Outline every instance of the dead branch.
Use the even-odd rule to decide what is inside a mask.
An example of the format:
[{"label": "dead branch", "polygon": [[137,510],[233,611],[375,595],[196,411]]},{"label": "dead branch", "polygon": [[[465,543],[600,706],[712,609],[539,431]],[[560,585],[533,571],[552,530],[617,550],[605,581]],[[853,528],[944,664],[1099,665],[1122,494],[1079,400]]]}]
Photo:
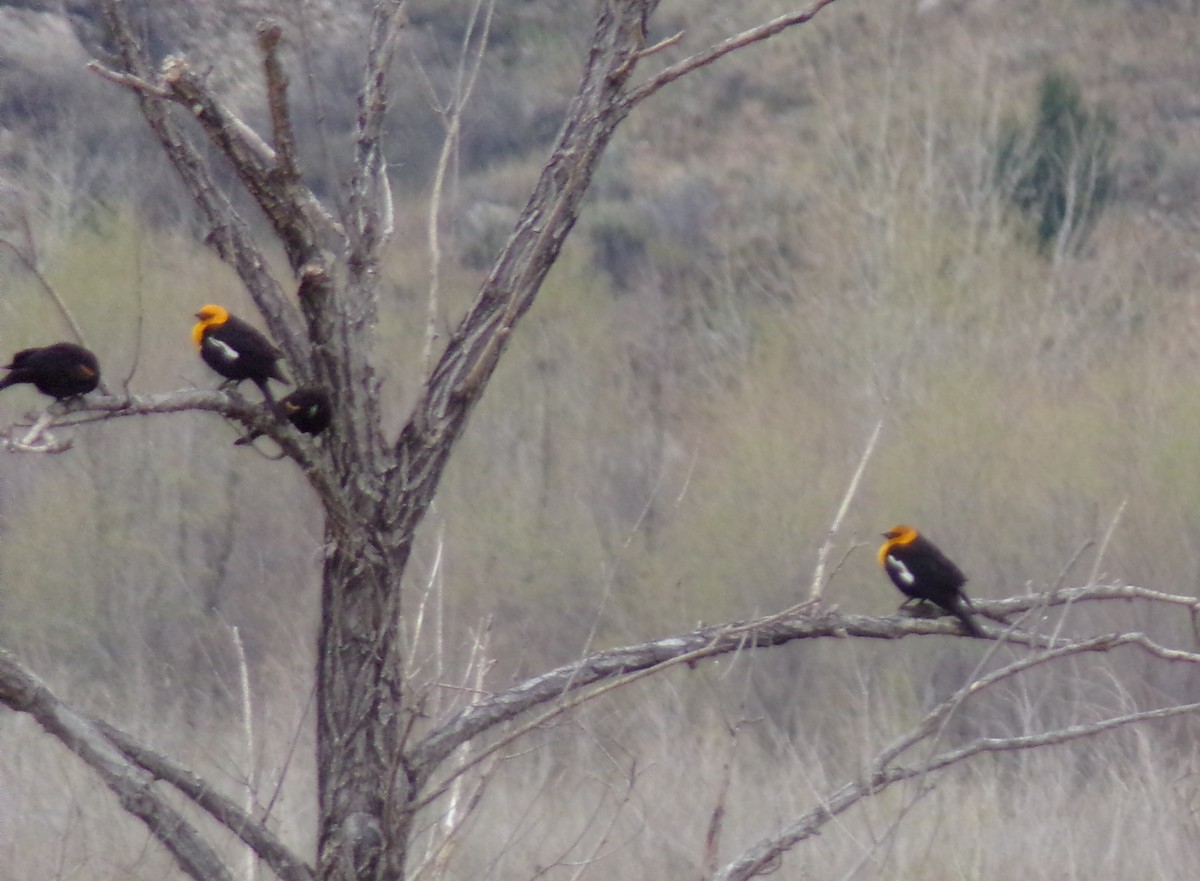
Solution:
[{"label": "dead branch", "polygon": [[264,75],[267,87],[266,95],[272,126],[272,138],[275,150],[276,165],[279,175],[291,185],[295,185],[300,179],[296,157],[294,131],[291,123],[288,96],[288,79],[281,62],[278,49],[282,38],[282,30],[278,23],[270,20],[263,20],[257,25],[256,36],[263,61]]},{"label": "dead branch", "polygon": [[[127,17],[124,0],[103,0],[104,21],[121,61],[121,70],[110,70],[93,61],[88,68],[131,91],[137,98],[141,112],[209,228],[205,242],[235,271],[263,316],[273,337],[281,346],[292,369],[303,381],[309,382],[310,345],[293,306],[267,268],[269,261],[227,196],[221,193],[205,160],[167,112],[169,103],[179,103],[192,110],[189,95],[200,102],[196,114],[219,149],[223,141],[234,153],[227,155],[245,184],[265,182],[271,150],[261,139],[216,101],[182,61],[167,59],[163,77],[156,77]],[[316,202],[293,187],[288,192],[291,202],[272,195],[267,206],[259,203],[275,225],[282,241],[296,245],[316,238],[315,225],[336,236],[337,230],[319,218],[322,212]],[[304,260],[292,264],[297,271]]]},{"label": "dead branch", "polygon": [[776,835],[765,838],[711,876],[714,881],[742,881],[775,871],[785,853],[802,841],[818,834],[827,823],[854,806],[899,782],[924,777],[985,753],[1025,750],[1062,744],[1144,722],[1200,712],[1200,703],[1171,706],[1122,714],[1086,724],[1077,724],[1039,733],[1005,737],[979,737],[959,747],[946,749],[905,767],[893,763],[919,742],[935,743],[945,720],[968,698],[1028,670],[1072,655],[1107,652],[1122,646],[1135,646],[1161,658],[1200,664],[1200,655],[1165,649],[1139,633],[1105,635],[1038,652],[971,681],[933,709],[911,729],[886,745],[869,764],[870,772],[864,777],[846,784]]},{"label": "dead branch", "polygon": [[193,411],[204,411],[216,413],[273,439],[299,467],[321,499],[329,516],[329,527],[339,533],[354,529],[340,486],[319,443],[302,434],[287,422],[279,420],[259,402],[249,400],[234,392],[211,391],[200,389],[187,389],[146,395],[114,396],[90,395],[78,401],[53,405],[46,412],[49,416],[44,423],[39,420],[38,431],[19,440],[10,439],[4,443],[10,449],[31,452],[60,452],[60,442],[53,440],[42,448],[47,429],[52,425],[64,427],[131,417],[142,417]]},{"label": "dead branch", "polygon": [[350,186],[349,201],[351,216],[348,224],[351,250],[349,262],[351,266],[363,268],[373,264],[377,245],[386,238],[386,232],[393,210],[381,142],[383,121],[388,102],[387,73],[391,66],[400,31],[407,25],[405,2],[375,3],[369,36],[363,89],[359,97],[359,113],[356,137],[355,171]]},{"label": "dead branch", "polygon": [[124,12],[124,0],[104,0],[106,24],[119,47],[125,70],[109,71],[94,61],[88,67],[106,78],[135,90],[144,104],[172,102],[186,108],[210,140],[229,161],[241,182],[267,216],[285,247],[294,272],[318,255],[322,245],[341,239],[337,226],[310,190],[302,184],[296,168],[292,132],[286,108],[286,80],[276,52],[281,35],[278,26],[268,22],[259,27],[259,45],[263,55],[268,87],[267,99],[277,142],[274,149],[212,93],[203,77],[197,74],[186,60],[176,55],[165,59],[156,78],[149,75],[149,61],[134,36]]},{"label": "dead branch", "polygon": [[1099,601],[1113,599],[1138,599],[1170,605],[1182,606],[1195,613],[1200,612],[1200,598],[1183,595],[1174,595],[1134,585],[1094,585],[1085,587],[1066,588],[997,600],[973,601],[975,607],[994,615],[1006,616],[1078,602]]},{"label": "dead branch", "polygon": [[70,440],[59,440],[47,430],[55,418],[55,410],[58,405],[54,404],[40,415],[19,438],[8,432],[0,433],[0,442],[5,450],[14,452],[44,454],[55,454],[65,452],[72,447]]},{"label": "dead branch", "polygon": [[96,721],[95,725],[129,760],[159,780],[170,784],[215,820],[231,831],[274,871],[284,881],[310,881],[314,876],[313,869],[287,848],[261,823],[231,800],[214,791],[205,780],[138,742],[126,733],[108,723]]},{"label": "dead branch", "polygon": [[[574,709],[603,695],[676,666],[683,665],[693,666],[698,660],[708,657],[710,645],[669,657],[660,663],[646,666],[628,673],[620,671],[608,677],[602,685],[590,691],[575,689],[575,679],[568,679],[563,683],[560,694],[576,691],[572,697],[561,701],[550,709],[506,734],[470,759],[463,762],[443,780],[432,787],[412,809],[418,810],[428,806],[441,797],[460,776],[468,770],[486,760],[530,732],[540,728],[554,719]],[[432,769],[416,769],[419,774]]]},{"label": "dead branch", "polygon": [[[563,699],[600,683],[619,680],[623,684],[649,672],[657,673],[670,666],[743,650],[777,646],[800,639],[839,638],[899,639],[920,635],[962,635],[956,621],[917,619],[900,616],[884,618],[844,614],[808,606],[798,614],[776,614],[749,621],[702,627],[690,633],[600,652],[527,680],[476,702],[449,719],[410,750],[409,770],[423,780],[461,744],[540,705]],[[1063,653],[1104,652],[1130,646],[1167,662],[1200,663],[1200,654],[1161,645],[1142,633],[1117,633],[1075,641],[1057,650]],[[1040,596],[1042,606],[1065,603],[1069,592],[1075,601],[1138,597],[1150,601],[1193,608],[1200,600],[1130,586],[1126,588],[1093,587],[1054,592]],[[989,627],[989,634],[1010,644],[1045,650],[1051,648],[1051,638],[1010,628],[1002,632]],[[990,610],[1015,602],[1024,603],[1038,598],[1025,597],[979,605]],[[548,713],[556,716],[567,704],[562,702]],[[1041,663],[1039,654],[1025,664]],[[541,716],[527,728],[545,723]]]},{"label": "dead branch", "polygon": [[153,786],[153,777],[132,762],[89,720],[59,700],[42,681],[15,661],[8,652],[0,649],[0,702],[16,711],[28,714],[97,773],[118,798],[125,811],[142,821],[156,840],[173,856],[183,872],[196,881],[234,881],[215,850],[203,838],[195,827],[186,821]]},{"label": "dead branch", "polygon": [[13,243],[5,239],[0,239],[0,246],[6,247],[14,255],[24,270],[31,275],[54,305],[68,326],[76,343],[87,346],[82,330],[65,302],[58,292],[41,271],[37,264],[36,255],[24,251]]},{"label": "dead branch", "polygon": [[832,548],[834,538],[841,527],[877,443],[885,422],[880,418],[872,432],[838,509],[825,540],[819,549],[809,593],[808,601],[820,601],[826,582],[825,576],[828,556]]},{"label": "dead branch", "polygon": [[[426,315],[426,326],[421,362],[423,372],[428,373],[431,366],[441,299],[442,252],[440,243],[441,205],[451,160],[458,149],[463,111],[469,102],[482,67],[495,4],[489,0],[482,15],[482,33],[473,54],[471,50],[472,38],[479,12],[477,8],[463,37],[454,83],[450,97],[441,110],[445,131],[432,182],[427,225],[427,239],[430,263]],[[471,60],[470,71],[466,70],[468,56]]]},{"label": "dead branch", "polygon": [[415,526],[428,506],[451,449],[460,434],[470,410],[481,395],[510,337],[511,330],[532,304],[575,221],[596,166],[615,129],[630,111],[620,100],[644,39],[645,18],[656,4],[653,0],[627,0],[602,6],[582,80],[569,107],[558,140],[508,242],[466,316],[461,321],[423,386],[424,390],[393,449],[399,466],[390,485],[390,516],[402,531]]},{"label": "dead branch", "polygon": [[[806,12],[785,14],[761,25],[744,31],[662,70],[646,82],[629,91],[621,102],[627,109],[640,103],[670,83],[733,52],[776,35],[784,30],[807,23],[835,0],[819,0]],[[665,48],[664,44],[658,44],[643,51],[641,55],[647,55]],[[680,34],[663,43],[668,44],[678,41]]]},{"label": "dead branch", "polygon": [[[214,792],[202,779],[139,743],[126,733],[106,722],[89,718],[73,710],[4,650],[0,648],[0,701],[14,710],[30,714],[106,779],[114,772],[129,778],[140,788],[151,793],[151,801],[161,801],[151,788],[154,779],[170,783],[212,817],[235,834],[285,881],[312,881],[312,869],[290,851],[264,826],[228,799]],[[150,780],[137,773],[128,762],[150,775]],[[119,760],[114,757],[114,749],[124,756]],[[70,738],[83,739],[77,747]],[[110,783],[124,802],[126,797]],[[199,834],[185,826],[193,836]]]},{"label": "dead branch", "polygon": [[976,739],[961,747],[944,751],[923,762],[911,766],[891,768],[870,778],[845,784],[819,806],[795,821],[777,835],[759,842],[713,876],[713,881],[744,881],[767,873],[775,868],[783,854],[799,843],[817,834],[828,822],[857,804],[899,782],[925,776],[985,753],[1020,751],[1062,744],[1152,720],[1159,720],[1200,712],[1200,702],[1124,714],[1088,724],[1070,726],[1032,735]]}]

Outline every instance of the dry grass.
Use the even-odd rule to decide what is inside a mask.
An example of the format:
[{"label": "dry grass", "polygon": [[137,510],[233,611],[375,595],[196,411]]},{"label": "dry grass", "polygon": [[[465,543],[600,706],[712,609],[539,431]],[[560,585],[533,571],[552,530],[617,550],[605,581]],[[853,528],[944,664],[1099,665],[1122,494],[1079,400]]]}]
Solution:
[{"label": "dry grass", "polygon": [[[726,814],[718,851],[724,860],[811,809],[867,766],[878,751],[963,679],[985,646],[930,640],[912,645],[808,645],[678,671],[582,709],[511,746],[495,763],[466,778],[455,808],[466,815],[447,849],[439,850],[448,800],[428,810],[413,865],[436,853],[442,858],[431,878],[698,877],[711,813],[720,805]],[[1160,879],[1188,878],[1197,856],[1195,739],[1184,726],[1144,726],[1050,750],[992,756],[890,790],[839,817],[784,858],[786,877],[1116,879],[1140,870]],[[123,819],[109,793],[24,718],[3,719],[4,754],[0,762],[0,853],[13,876],[98,879],[170,877],[170,863],[137,824]],[[137,732],[240,800],[252,785],[258,812],[271,803],[272,825],[304,852],[313,826],[311,744],[298,675],[285,671],[256,681],[254,747],[248,754],[238,720],[222,713],[190,719],[171,708]],[[943,748],[973,737],[1009,735],[1080,722],[1134,706],[1134,698],[1115,683],[1126,677],[1127,666],[1102,660],[1024,680],[982,702],[968,702],[930,747]],[[121,719],[107,691],[95,690],[78,702]],[[237,864],[238,852],[227,834],[215,837]],[[477,786],[483,794],[478,806],[467,808]],[[192,692],[193,710],[205,697]]]}]

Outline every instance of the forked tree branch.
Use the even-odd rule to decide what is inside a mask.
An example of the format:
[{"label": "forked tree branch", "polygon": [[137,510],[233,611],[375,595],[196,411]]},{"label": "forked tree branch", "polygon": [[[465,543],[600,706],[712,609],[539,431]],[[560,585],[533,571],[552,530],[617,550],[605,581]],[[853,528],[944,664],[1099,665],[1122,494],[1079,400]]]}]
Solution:
[{"label": "forked tree branch", "polygon": [[[1143,722],[1200,713],[1200,702],[1130,712],[1087,723],[1072,725],[1037,733],[1003,737],[979,737],[960,746],[944,749],[909,765],[894,765],[895,760],[920,742],[934,743],[945,719],[967,699],[1000,682],[1036,667],[1073,655],[1108,651],[1125,645],[1137,646],[1162,659],[1163,649],[1141,634],[1130,633],[1101,636],[1045,651],[1018,660],[965,685],[931,711],[918,724],[885,747],[869,764],[870,774],[845,784],[780,832],[759,841],[712,876],[712,881],[743,881],[776,871],[785,853],[799,843],[820,833],[825,825],[854,806],[900,782],[920,778],[986,753],[1019,751],[1063,744]],[[1167,649],[1166,658],[1200,665],[1200,654],[1182,653],[1185,657],[1170,657],[1179,654]]]},{"label": "forked tree branch", "polygon": [[775,836],[763,840],[729,863],[713,877],[712,881],[743,881],[771,873],[777,869],[784,854],[803,841],[816,835],[831,821],[851,808],[896,783],[921,777],[966,761],[981,754],[1025,750],[1063,744],[1148,721],[1164,719],[1200,712],[1200,702],[1123,714],[1092,723],[1069,726],[1032,735],[977,739],[958,748],[941,752],[927,760],[910,766],[891,768],[867,780],[859,780],[846,784]]},{"label": "forked tree branch", "polygon": [[[783,31],[810,21],[824,8],[835,0],[818,0],[807,11],[782,15],[759,26],[746,30],[666,68],[627,93],[622,102],[626,108],[631,108],[657,92],[667,85],[733,52],[776,35]],[[643,51],[643,57],[655,53],[678,40],[679,35]]]},{"label": "forked tree branch", "polygon": [[351,217],[348,222],[350,238],[350,266],[363,269],[374,262],[377,245],[389,234],[393,209],[391,192],[381,143],[383,122],[388,104],[387,76],[392,63],[400,31],[408,24],[404,0],[381,0],[374,5],[369,35],[363,88],[358,98],[359,110],[356,135],[354,173],[350,188]]},{"label": "forked tree branch", "polygon": [[[775,615],[749,622],[705,627],[687,634],[598,653],[478,701],[449,720],[411,750],[405,762],[406,770],[422,783],[459,745],[542,704],[576,695],[548,712],[547,718],[594,696],[588,689],[605,681],[617,687],[683,662],[692,663],[713,656],[817,637],[899,639],[906,636],[959,634],[957,622],[899,617],[879,618],[810,609],[798,616]],[[144,821],[192,877],[204,881],[224,881],[228,876],[195,831],[157,797],[143,797],[153,782],[143,772],[170,783],[217,820],[232,830],[286,881],[309,881],[311,870],[235,804],[213,792],[199,779],[107,724],[94,722],[70,709],[6,653],[0,650],[0,703],[34,716],[49,732],[65,742],[116,791],[129,811]],[[718,879],[752,878],[800,841],[816,833],[828,820],[888,785],[960,762],[982,752],[1031,748],[1074,739],[1140,721],[1196,711],[1197,705],[1163,708],[1020,738],[984,738],[907,767],[890,767],[897,758],[938,731],[943,717],[965,699],[1003,680],[1067,656],[1132,647],[1165,661],[1200,665],[1200,654],[1163,646],[1141,633],[1107,634],[1049,648],[1050,637],[1009,630],[1000,639],[1041,650],[971,683],[878,754],[870,779],[848,784],[783,832],[761,843],[724,868]],[[1048,607],[1088,600],[1137,598],[1191,609],[1196,600],[1138,587],[1096,587],[1057,591],[1017,601]],[[987,611],[1013,604],[1012,599],[978,604]],[[494,749],[488,749],[463,766],[471,767]],[[499,742],[509,743],[518,733]]]},{"label": "forked tree branch", "polygon": [[117,50],[122,70],[111,70],[93,61],[88,68],[134,93],[141,111],[210,230],[205,240],[238,275],[293,368],[303,381],[309,381],[309,345],[294,307],[267,268],[268,262],[245,222],[217,186],[203,156],[178,127],[168,112],[168,104],[180,104],[196,117],[214,144],[221,150],[269,219],[286,246],[296,272],[310,259],[319,259],[318,241],[321,235],[336,237],[337,229],[309,191],[298,183],[274,187],[275,152],[243,122],[219,103],[202,81],[180,59],[168,59],[160,76],[155,75],[127,17],[124,0],[103,0],[104,21]]},{"label": "forked tree branch", "polygon": [[95,72],[142,94],[150,101],[175,103],[187,109],[211,141],[231,165],[244,187],[264,212],[284,247],[294,272],[318,254],[323,243],[341,238],[334,222],[300,178],[295,164],[294,141],[286,108],[286,79],[276,51],[282,36],[277,24],[265,22],[257,29],[267,80],[267,100],[277,141],[274,148],[213,94],[202,76],[196,73],[186,60],[177,56],[167,57],[156,77],[149,76],[149,60],[134,37],[123,8],[124,0],[105,0],[106,21],[120,45],[124,71],[110,72],[94,61],[89,67]]},{"label": "forked tree branch", "polygon": [[[534,708],[611,679],[675,663],[684,655],[691,661],[750,649],[782,645],[795,640],[822,638],[862,638],[895,640],[916,635],[962,635],[957,621],[848,615],[809,606],[796,614],[778,614],[750,621],[704,627],[686,634],[603,651],[539,675],[472,704],[442,724],[410,751],[409,767],[418,778],[426,780],[435,768],[463,743]],[[1014,609],[1014,604],[1050,608],[1084,600],[1141,598],[1149,601],[1192,608],[1198,601],[1193,598],[1166,594],[1130,586],[1125,588],[1096,586],[995,602],[976,602],[979,611],[993,614]],[[1072,651],[1106,651],[1130,645],[1165,661],[1200,663],[1200,654],[1162,646],[1140,633],[1109,634],[1086,641],[1084,649],[1073,643]],[[988,624],[988,635],[1007,643],[1045,650],[1053,647],[1051,637],[1012,628],[1003,631]]]},{"label": "forked tree branch", "polygon": [[460,435],[468,414],[483,392],[518,320],[529,309],[575,222],[601,155],[628,109],[620,103],[640,49],[644,46],[646,22],[659,0],[618,0],[602,4],[582,79],[569,106],[556,143],[513,232],[468,313],[458,325],[442,355],[423,384],[423,391],[393,450],[398,464],[389,487],[389,526],[401,534],[412,534],[431,501],[452,448]]},{"label": "forked tree branch", "polygon": [[214,791],[207,781],[140,743],[123,731],[107,723],[96,721],[95,725],[127,758],[157,779],[170,784],[206,813],[234,834],[283,881],[313,881],[313,869],[290,850],[265,826],[231,800]]},{"label": "forked tree branch", "polygon": [[282,29],[275,21],[265,20],[259,23],[256,29],[258,45],[263,58],[264,75],[266,82],[266,95],[272,126],[272,136],[275,152],[275,165],[278,175],[291,187],[300,184],[300,175],[297,161],[294,130],[291,122],[288,95],[288,79],[279,55],[279,46],[282,40]]},{"label": "forked tree branch", "polygon": [[91,721],[59,700],[41,680],[18,664],[7,651],[0,650],[0,703],[16,711],[28,714],[97,773],[119,800],[125,811],[142,821],[156,840],[171,853],[182,870],[196,881],[235,881],[221,859],[195,828],[155,789],[153,779],[146,771],[129,760]]},{"label": "forked tree branch", "polygon": [[[140,798],[146,802],[148,809],[164,803],[152,790],[153,780],[160,780],[171,784],[214,819],[236,835],[284,881],[312,881],[313,871],[287,848],[261,823],[240,809],[235,803],[215,792],[200,778],[139,743],[129,735],[108,723],[90,718],[73,710],[8,653],[0,648],[0,702],[19,712],[25,712],[37,719],[47,731],[62,741],[103,777],[125,802],[129,794],[108,780],[114,773],[129,780],[129,786],[141,788]],[[180,831],[199,840],[198,832],[179,818]],[[202,876],[189,871],[193,877],[218,878],[224,876],[209,873],[208,866],[201,865]],[[184,843],[201,855],[188,859],[204,861],[203,846]],[[113,753],[117,751],[137,768],[124,767]],[[163,829],[172,815],[163,813]],[[149,778],[137,772],[145,771]]]}]

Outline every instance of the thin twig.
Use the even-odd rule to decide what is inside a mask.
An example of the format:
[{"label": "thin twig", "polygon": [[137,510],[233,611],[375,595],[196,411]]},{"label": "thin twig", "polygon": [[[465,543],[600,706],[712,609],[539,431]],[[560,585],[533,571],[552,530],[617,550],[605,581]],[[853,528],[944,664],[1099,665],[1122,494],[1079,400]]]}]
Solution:
[{"label": "thin twig", "polygon": [[[722,57],[752,44],[769,38],[789,28],[806,23],[835,0],[819,0],[806,12],[785,14],[757,27],[746,30],[664,69],[644,83],[629,91],[620,103],[622,107],[629,108],[643,101],[667,85],[700,68],[710,64]],[[658,45],[644,52],[657,51]]]},{"label": "thin twig", "polygon": [[721,835],[723,830],[729,789],[731,784],[733,767],[739,738],[744,720],[740,720],[736,724],[727,727],[727,740],[715,802],[706,831],[702,864],[704,868],[705,877],[711,876],[718,868]]},{"label": "thin twig", "polygon": [[[464,796],[464,777],[459,777],[454,780],[449,793],[449,802],[436,826],[439,837],[424,861],[412,874],[414,881],[426,871],[431,869],[435,878],[445,877],[446,866],[459,840],[459,832],[478,807],[485,789],[495,771],[499,758],[498,754],[493,754],[492,759],[481,769],[477,783],[472,792]],[[483,684],[493,663],[488,654],[487,645],[491,624],[489,619],[475,636],[467,666],[468,677],[473,673],[474,686],[471,690],[475,696],[483,694]],[[464,749],[470,746],[464,743]]]},{"label": "thin twig", "polygon": [[[249,765],[244,783],[244,793],[243,810],[246,816],[253,816],[257,794],[258,765],[254,742],[253,708],[248,664],[244,647],[239,630],[236,626],[230,626],[231,634],[237,666],[245,753]],[[253,848],[246,846],[244,853],[245,862],[243,870],[244,881],[254,881],[256,875],[257,863],[256,854]]]},{"label": "thin twig", "polygon": [[1124,498],[1121,502],[1110,521],[1097,551],[1090,574],[1085,586],[1090,587],[1097,584],[1100,570],[1105,554],[1128,503],[1128,498]]},{"label": "thin twig", "polygon": [[644,669],[617,677],[598,688],[584,692],[564,701],[527,723],[520,726],[450,772],[445,779],[430,787],[427,793],[411,808],[415,811],[420,810],[437,800],[459,776],[485,759],[526,734],[543,726],[553,719],[609,692],[681,664],[688,664],[708,655],[709,647],[674,657]]},{"label": "thin twig", "polygon": [[[1102,563],[1108,546],[1127,505],[1128,498],[1122,500],[1110,521],[1098,548],[1088,580],[1085,587],[1092,587],[1096,585]],[[1058,639],[1069,615],[1071,605],[1068,601],[1056,622],[1051,637],[1052,642]]]},{"label": "thin twig", "polygon": [[818,557],[810,587],[809,600],[814,603],[820,601],[825,585],[825,570],[834,539],[844,520],[882,431],[884,421],[881,417],[875,425],[852,478],[848,485],[825,540],[818,552]]},{"label": "thin twig", "polygon": [[437,324],[440,307],[440,287],[442,256],[440,237],[440,226],[443,194],[448,170],[459,145],[462,116],[473,92],[487,47],[494,10],[494,1],[486,0],[486,11],[483,16],[482,31],[468,72],[466,60],[470,52],[472,36],[485,0],[477,0],[464,34],[452,94],[443,111],[445,131],[432,182],[427,222],[427,237],[430,261],[425,334],[422,352],[421,371],[427,375],[432,365],[433,349],[438,336]]},{"label": "thin twig", "polygon": [[299,741],[303,733],[306,719],[315,701],[316,689],[314,684],[309,690],[308,697],[293,735],[289,742],[282,764],[276,777],[276,781],[270,797],[262,811],[261,822],[267,823],[280,796],[292,762],[297,752]]},{"label": "thin twig", "polygon": [[5,239],[0,239],[0,245],[9,249],[21,265],[35,280],[46,295],[54,305],[70,329],[75,340],[78,344],[88,346],[81,328],[63,299],[54,287],[43,274],[38,266],[34,257],[26,254],[13,243]]},{"label": "thin twig", "polygon": [[1061,588],[1065,582],[1070,572],[1085,552],[1095,545],[1095,541],[1089,537],[1083,541],[1061,570],[1053,585],[1053,589]]},{"label": "thin twig", "polygon": [[1083,725],[1073,725],[1033,735],[996,738],[978,738],[958,748],[947,750],[917,765],[892,768],[842,786],[819,806],[805,814],[776,835],[761,841],[746,851],[715,875],[713,881],[744,881],[764,874],[777,865],[782,855],[804,840],[818,834],[829,821],[863,801],[882,792],[895,783],[921,777],[986,753],[1026,750],[1066,743],[1148,721],[1165,719],[1200,712],[1200,702],[1125,714]]},{"label": "thin twig", "polygon": [[108,68],[96,61],[91,61],[86,64],[87,69],[106,80],[139,93],[148,97],[164,100],[170,100],[171,94],[169,90],[150,82],[142,77],[130,73],[113,70]]}]

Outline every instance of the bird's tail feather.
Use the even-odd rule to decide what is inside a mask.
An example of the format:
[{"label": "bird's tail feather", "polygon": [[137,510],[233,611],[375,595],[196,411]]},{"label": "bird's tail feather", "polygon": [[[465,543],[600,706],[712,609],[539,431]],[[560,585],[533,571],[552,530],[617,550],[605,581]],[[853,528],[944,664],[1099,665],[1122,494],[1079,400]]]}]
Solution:
[{"label": "bird's tail feather", "polygon": [[968,604],[969,603],[959,596],[949,610],[962,624],[965,631],[970,635],[976,637],[985,637],[986,635],[980,626],[975,620]]}]

